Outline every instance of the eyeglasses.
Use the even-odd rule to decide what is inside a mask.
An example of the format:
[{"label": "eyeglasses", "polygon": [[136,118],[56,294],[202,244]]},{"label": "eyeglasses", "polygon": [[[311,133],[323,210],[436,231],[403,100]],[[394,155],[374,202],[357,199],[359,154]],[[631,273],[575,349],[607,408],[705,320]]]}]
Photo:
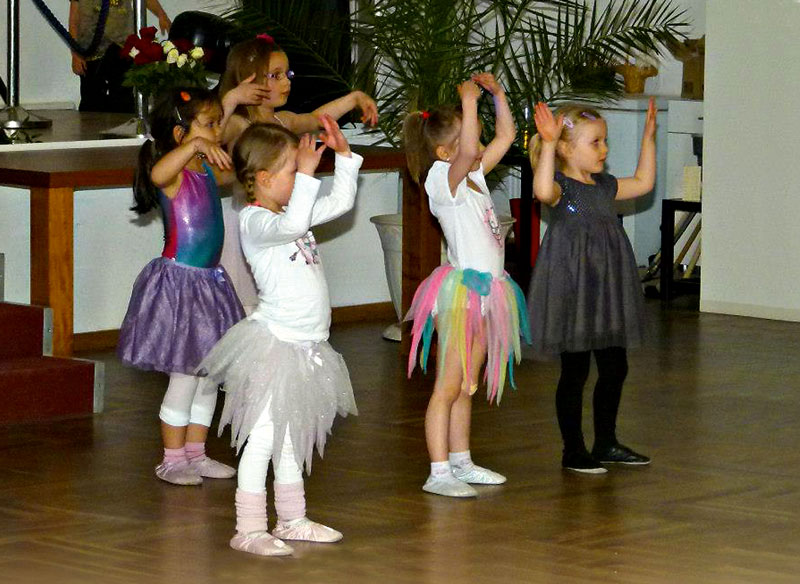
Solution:
[{"label": "eyeglasses", "polygon": [[296,76],[293,70],[289,70],[284,73],[283,72],[273,73],[266,73],[266,79],[274,81],[281,81],[285,78],[291,80]]}]

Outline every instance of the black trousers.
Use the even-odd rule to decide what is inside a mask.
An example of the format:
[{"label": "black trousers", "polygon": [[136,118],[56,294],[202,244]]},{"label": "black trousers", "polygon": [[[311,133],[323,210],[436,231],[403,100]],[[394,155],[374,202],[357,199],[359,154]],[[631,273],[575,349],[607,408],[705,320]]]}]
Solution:
[{"label": "black trousers", "polygon": [[130,65],[129,61],[119,55],[120,47],[112,43],[101,58],[87,61],[86,66],[86,72],[80,76],[81,94],[80,111],[134,113],[134,100],[132,88],[122,86],[124,75]]},{"label": "black trousers", "polygon": [[[624,347],[611,347],[594,351],[598,372],[598,377],[593,396],[593,413],[595,433],[595,447],[602,448],[617,444],[616,423],[622,388],[628,369],[626,351]],[[559,426],[564,444],[564,452],[570,452],[586,450],[582,429],[582,417],[583,389],[589,375],[591,353],[587,351],[574,353],[566,352],[561,354],[562,368],[556,394],[556,407]]]}]

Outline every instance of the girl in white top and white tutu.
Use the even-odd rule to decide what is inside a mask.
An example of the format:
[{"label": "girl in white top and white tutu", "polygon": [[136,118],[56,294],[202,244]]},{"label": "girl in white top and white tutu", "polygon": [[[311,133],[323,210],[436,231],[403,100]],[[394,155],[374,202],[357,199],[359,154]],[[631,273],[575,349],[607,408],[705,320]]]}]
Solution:
[{"label": "girl in white top and white tutu", "polygon": [[[293,133],[275,124],[254,124],[245,130],[232,153],[237,176],[245,189],[249,203],[240,213],[240,243],[257,282],[259,297],[258,308],[247,318],[231,328],[202,362],[197,373],[206,376],[205,391],[213,391],[222,383],[226,396],[219,429],[231,423],[232,443],[241,452],[236,495],[237,532],[229,544],[235,549],[261,555],[289,555],[293,551],[282,539],[332,543],[341,539],[342,533],[306,518],[302,468],[310,473],[314,446],[321,456],[336,415],[357,414],[352,388],[344,359],[328,344],[330,313],[328,290],[318,250],[310,227],[343,215],[353,207],[362,158],[351,151],[336,122],[328,116],[321,116],[323,145],[316,149],[314,139],[308,135],[298,139]],[[320,181],[312,177],[326,146],[336,151],[332,192],[319,198]],[[266,480],[270,459],[273,464],[277,525],[269,535],[267,519]]]}]

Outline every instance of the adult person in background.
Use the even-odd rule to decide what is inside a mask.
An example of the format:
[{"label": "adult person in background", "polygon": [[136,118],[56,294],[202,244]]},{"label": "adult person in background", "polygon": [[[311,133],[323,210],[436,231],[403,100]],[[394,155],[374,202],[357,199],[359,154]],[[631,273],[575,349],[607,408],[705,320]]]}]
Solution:
[{"label": "adult person in background", "polygon": [[[134,33],[134,15],[133,0],[109,0],[109,9],[102,39],[95,53],[87,58],[72,52],[72,71],[80,77],[81,91],[80,111],[124,112],[129,113],[134,111],[133,88],[122,86],[124,75],[129,66],[129,61],[120,55],[120,50],[129,34]],[[83,47],[87,47],[92,40],[101,9],[101,0],[70,0],[69,25],[69,34]],[[162,33],[167,33],[172,23],[158,0],[146,0],[146,7],[158,20],[158,26]]]}]

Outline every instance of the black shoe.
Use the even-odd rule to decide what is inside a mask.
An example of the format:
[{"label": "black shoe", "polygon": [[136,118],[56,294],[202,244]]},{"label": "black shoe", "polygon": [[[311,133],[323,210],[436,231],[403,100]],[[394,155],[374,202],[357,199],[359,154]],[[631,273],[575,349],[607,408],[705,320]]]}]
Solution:
[{"label": "black shoe", "polygon": [[592,452],[592,456],[600,462],[604,464],[618,464],[636,466],[642,466],[650,464],[650,458],[644,455],[640,454],[621,444],[617,444],[604,448],[599,448],[595,447]]},{"label": "black shoe", "polygon": [[576,472],[588,474],[604,474],[608,470],[602,466],[602,464],[586,451],[583,451],[564,453],[562,457],[562,468]]}]

